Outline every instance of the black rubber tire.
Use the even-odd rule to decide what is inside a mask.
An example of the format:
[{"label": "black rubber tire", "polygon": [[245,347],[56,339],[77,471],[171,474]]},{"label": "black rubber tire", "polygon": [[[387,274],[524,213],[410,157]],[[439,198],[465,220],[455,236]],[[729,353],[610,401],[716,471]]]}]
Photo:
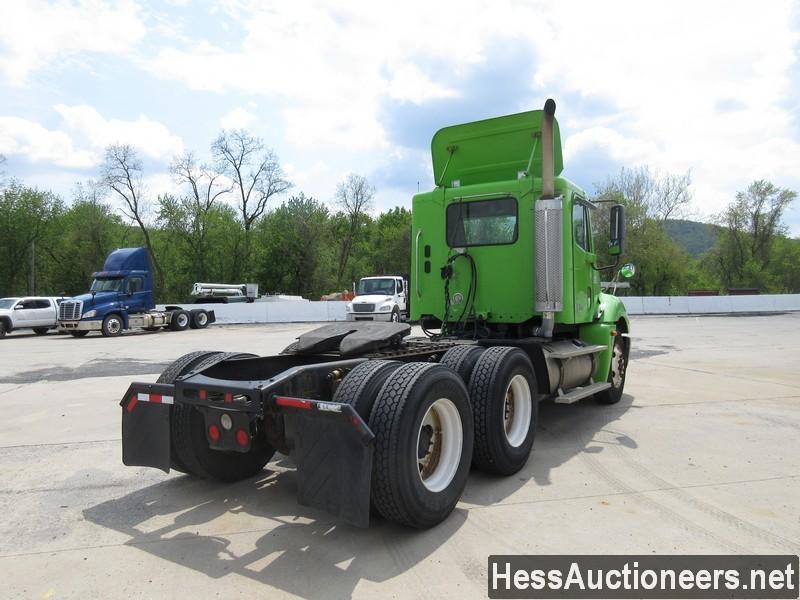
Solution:
[{"label": "black rubber tire", "polygon": [[400,323],[401,319],[399,308],[395,306],[391,312],[390,321],[396,323]]},{"label": "black rubber tire", "polygon": [[[275,451],[266,441],[263,435],[256,438],[247,453],[218,451],[210,449],[206,436],[203,414],[189,405],[178,404],[173,407],[172,436],[177,457],[190,473],[201,478],[213,479],[224,482],[234,482],[251,477],[260,472],[271,458]],[[210,356],[196,364],[194,368],[201,369],[227,359],[254,355],[231,352]]]},{"label": "black rubber tire", "polygon": [[378,360],[367,360],[357,366],[346,375],[334,394],[332,401],[351,405],[365,422],[369,422],[371,412],[379,391],[387,379],[402,363],[398,361]]},{"label": "black rubber tire", "polygon": [[69,332],[72,337],[79,338],[86,337],[84,336],[88,335],[89,331],[82,330],[80,331],[71,331]]},{"label": "black rubber tire", "polygon": [[189,325],[192,321],[192,317],[186,310],[172,310],[172,318],[169,323],[169,328],[173,331],[184,331],[189,328]]},{"label": "black rubber tire", "polygon": [[37,335],[45,335],[48,333],[49,329],[48,327],[36,327],[38,328],[33,328],[34,333]]},{"label": "black rubber tire", "polygon": [[4,338],[6,336],[7,330],[6,326],[4,322],[0,321],[0,338]]},{"label": "black rubber tire", "polygon": [[[195,365],[209,357],[218,355],[223,353],[217,351],[195,351],[182,356],[174,361],[166,370],[161,373],[156,383],[174,384],[177,378],[181,375],[187,372]],[[170,461],[170,468],[180,472],[189,474],[189,470],[180,460],[177,455],[174,445],[174,438],[171,434]],[[170,410],[170,429],[173,429],[174,418],[173,416],[174,406]]]},{"label": "black rubber tire", "polygon": [[122,318],[119,314],[113,313],[106,316],[103,320],[101,328],[101,332],[104,337],[115,337],[120,335],[124,328],[124,322]]},{"label": "black rubber tire", "polygon": [[283,349],[280,353],[281,354],[295,354],[297,350],[300,341],[296,341],[291,343]]},{"label": "black rubber tire", "polygon": [[204,329],[208,326],[209,322],[209,317],[208,312],[202,309],[192,309],[190,312],[191,317],[190,320],[190,327],[193,329]]},{"label": "black rubber tire", "polygon": [[[375,437],[371,495],[375,508],[386,519],[415,528],[429,528],[443,521],[452,511],[461,496],[468,477],[473,443],[473,431],[472,414],[465,386],[458,376],[451,370],[435,363],[406,363],[392,373],[383,386],[373,407],[369,423]],[[429,407],[439,398],[447,398],[455,405],[460,417],[463,435],[460,460],[452,479],[444,489],[434,493],[423,485],[416,458],[419,428]]]},{"label": "black rubber tire", "polygon": [[[612,384],[612,387],[595,394],[594,398],[598,403],[607,405],[616,404],[622,397],[626,378],[628,361],[628,339],[618,334],[614,339],[614,343],[612,347],[612,359],[609,368],[609,373],[606,381]],[[614,386],[614,361],[620,359],[614,356],[617,352],[621,352],[621,364],[615,365],[622,370],[622,375],[620,383]]]},{"label": "black rubber tire", "polygon": [[[498,346],[487,349],[479,358],[474,367],[469,386],[469,391],[473,409],[475,433],[473,464],[482,471],[504,475],[510,475],[519,471],[527,461],[533,445],[537,420],[538,406],[537,387],[533,367],[527,354],[520,348]],[[506,392],[514,375],[522,375],[527,381],[532,402],[531,421],[524,441],[515,447],[510,444],[505,433],[504,415]]]},{"label": "black rubber tire", "polygon": [[440,361],[440,364],[446,366],[456,372],[461,378],[465,385],[469,385],[470,378],[476,362],[486,349],[481,346],[470,344],[460,344],[447,350]]}]

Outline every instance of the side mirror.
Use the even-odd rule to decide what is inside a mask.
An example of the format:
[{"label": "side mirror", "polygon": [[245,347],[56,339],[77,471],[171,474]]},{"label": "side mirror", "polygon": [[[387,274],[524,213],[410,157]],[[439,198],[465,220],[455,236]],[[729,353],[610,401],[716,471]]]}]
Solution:
[{"label": "side mirror", "polygon": [[18,305],[14,306],[14,310],[19,310],[23,309],[23,305],[21,304],[16,304]]},{"label": "side mirror", "polygon": [[618,204],[611,207],[610,214],[610,230],[609,255],[620,255],[623,251],[626,232],[626,226],[623,205]]},{"label": "side mirror", "polygon": [[630,279],[635,275],[636,271],[635,265],[631,263],[625,263],[621,268],[619,272],[620,276],[626,279]]}]

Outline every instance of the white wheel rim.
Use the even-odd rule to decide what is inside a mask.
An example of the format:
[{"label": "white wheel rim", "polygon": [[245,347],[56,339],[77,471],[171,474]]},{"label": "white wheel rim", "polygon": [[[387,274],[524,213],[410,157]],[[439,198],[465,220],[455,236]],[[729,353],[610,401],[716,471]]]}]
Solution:
[{"label": "white wheel rim", "polygon": [[120,331],[121,327],[121,322],[115,318],[111,318],[108,322],[108,329],[110,333],[116,333]]},{"label": "white wheel rim", "polygon": [[527,437],[530,426],[532,411],[532,396],[527,379],[523,375],[517,374],[511,380],[506,388],[503,410],[504,432],[508,443],[513,447],[520,447]]},{"label": "white wheel rim", "polygon": [[[417,437],[417,443],[414,449],[420,481],[430,492],[440,492],[450,484],[454,477],[461,461],[463,438],[463,431],[461,419],[458,410],[452,401],[446,398],[439,398],[429,407],[421,422]],[[419,448],[423,444],[428,440],[427,448]]]},{"label": "white wheel rim", "polygon": [[204,313],[200,313],[196,318],[198,324],[203,325],[206,323],[207,319],[207,315]]},{"label": "white wheel rim", "polygon": [[178,316],[178,322],[179,326],[183,327],[184,326],[188,323],[188,317],[184,314],[182,314]]}]

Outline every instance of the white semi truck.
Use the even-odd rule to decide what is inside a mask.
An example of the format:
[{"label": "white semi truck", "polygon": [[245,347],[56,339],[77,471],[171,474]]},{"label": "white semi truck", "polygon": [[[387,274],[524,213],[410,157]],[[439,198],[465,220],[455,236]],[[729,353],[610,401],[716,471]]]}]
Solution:
[{"label": "white semi truck", "polygon": [[377,276],[375,277],[367,277],[360,279],[353,300],[346,305],[346,320],[351,321],[376,321],[399,322],[408,318],[408,283],[402,276]]}]

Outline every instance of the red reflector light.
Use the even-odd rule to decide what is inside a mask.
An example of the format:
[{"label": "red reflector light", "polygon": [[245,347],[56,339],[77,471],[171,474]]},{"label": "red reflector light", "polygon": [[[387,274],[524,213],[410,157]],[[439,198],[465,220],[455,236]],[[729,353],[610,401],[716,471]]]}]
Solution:
[{"label": "red reflector light", "polygon": [[137,395],[132,395],[128,403],[126,409],[128,413],[131,413],[135,408],[138,402],[138,400]]},{"label": "red reflector light", "polygon": [[157,404],[161,404],[161,394],[150,394],[150,402],[153,402]]},{"label": "red reflector light", "polygon": [[232,403],[233,401],[233,397],[232,393],[229,392],[224,394],[224,402],[227,403]]},{"label": "red reflector light", "polygon": [[250,441],[250,437],[248,433],[243,429],[239,429],[236,433],[236,441],[239,446],[245,447],[249,445]]},{"label": "red reflector light", "polygon": [[209,437],[212,441],[216,443],[220,439],[221,433],[219,428],[215,424],[211,424],[208,430]]},{"label": "red reflector light", "polygon": [[276,397],[276,403],[278,406],[299,408],[309,410],[312,406],[312,401],[297,398],[285,397]]},{"label": "red reflector light", "polygon": [[207,390],[202,389],[198,391],[198,398],[201,400],[206,400],[207,398]]}]

